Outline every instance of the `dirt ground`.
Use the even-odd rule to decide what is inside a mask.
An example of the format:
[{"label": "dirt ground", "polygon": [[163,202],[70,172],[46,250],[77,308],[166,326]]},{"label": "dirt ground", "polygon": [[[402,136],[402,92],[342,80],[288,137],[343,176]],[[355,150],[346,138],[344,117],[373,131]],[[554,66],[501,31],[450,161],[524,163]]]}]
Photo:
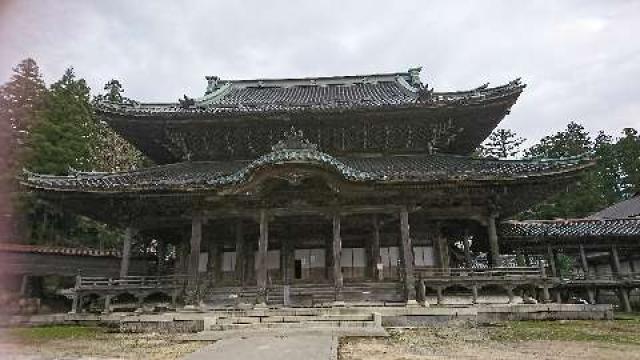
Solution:
[{"label": "dirt ground", "polygon": [[86,360],[93,359],[108,360],[112,359],[165,360],[179,359],[203,346],[208,345],[210,342],[192,342],[178,341],[174,336],[157,334],[127,334],[111,333],[99,328],[61,327],[45,327],[41,328],[8,329],[0,330],[0,360],[44,360],[63,359]]},{"label": "dirt ground", "polygon": [[584,360],[599,359],[640,359],[640,323],[636,321],[625,322],[617,321],[602,322],[575,321],[571,322],[530,322],[508,323],[493,327],[445,327],[405,330],[390,330],[391,336],[387,338],[348,338],[341,341],[339,360],[414,360],[439,359],[471,359],[512,360],[579,359]]}]

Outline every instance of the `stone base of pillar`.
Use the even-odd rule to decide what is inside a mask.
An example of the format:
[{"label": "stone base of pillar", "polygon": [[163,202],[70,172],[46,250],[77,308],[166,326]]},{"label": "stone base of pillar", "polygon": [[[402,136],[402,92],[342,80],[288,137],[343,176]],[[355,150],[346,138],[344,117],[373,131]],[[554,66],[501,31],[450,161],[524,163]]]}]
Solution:
[{"label": "stone base of pillar", "polygon": [[253,307],[255,309],[267,309],[268,307],[266,303],[264,302],[260,302],[256,303]]},{"label": "stone base of pillar", "polygon": [[420,302],[420,306],[425,307],[430,307],[430,305],[428,301],[426,300]]},{"label": "stone base of pillar", "polygon": [[626,288],[619,288],[618,291],[622,309],[625,312],[631,312],[632,310],[629,297],[629,294]]},{"label": "stone base of pillar", "polygon": [[418,300],[413,299],[409,299],[408,301],[407,299],[406,306],[409,307],[418,307],[420,306],[417,301]]},{"label": "stone base of pillar", "polygon": [[587,294],[589,303],[593,305],[595,305],[597,302],[595,294],[595,290],[591,289],[587,289]]}]

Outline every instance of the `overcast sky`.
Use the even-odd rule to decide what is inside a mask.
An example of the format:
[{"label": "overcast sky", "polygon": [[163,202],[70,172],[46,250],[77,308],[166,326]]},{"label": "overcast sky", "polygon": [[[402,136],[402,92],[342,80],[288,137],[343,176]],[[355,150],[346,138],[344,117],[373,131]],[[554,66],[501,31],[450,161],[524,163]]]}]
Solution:
[{"label": "overcast sky", "polygon": [[206,85],[204,75],[217,75],[224,79],[339,75],[402,71],[414,66],[423,66],[422,80],[437,90],[461,90],[488,82],[496,86],[520,76],[529,85],[502,125],[532,140],[562,129],[569,120],[581,121],[591,131],[602,129],[617,135],[623,127],[640,127],[640,1],[475,1],[178,1],[0,0],[0,81],[7,81],[14,65],[25,57],[35,57],[48,83],[58,79],[66,67],[73,66],[79,76],[85,77],[94,91],[101,91],[104,83],[112,78],[121,79],[128,97],[142,101],[175,101],[184,94],[201,96]]}]

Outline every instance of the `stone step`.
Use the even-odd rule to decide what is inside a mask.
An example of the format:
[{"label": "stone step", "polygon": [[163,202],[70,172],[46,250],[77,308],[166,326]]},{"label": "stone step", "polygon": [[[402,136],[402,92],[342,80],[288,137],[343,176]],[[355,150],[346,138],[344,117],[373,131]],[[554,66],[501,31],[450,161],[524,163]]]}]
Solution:
[{"label": "stone step", "polygon": [[373,321],[308,321],[304,322],[283,322],[265,323],[243,324],[216,324],[211,326],[209,330],[219,331],[260,328],[274,329],[291,328],[311,329],[316,328],[376,328],[380,326]]},{"label": "stone step", "polygon": [[235,324],[246,324],[269,323],[289,323],[306,322],[330,322],[339,321],[343,322],[350,321],[373,321],[373,315],[367,314],[357,314],[335,315],[280,315],[258,316],[219,316],[216,321],[216,324],[222,325]]}]

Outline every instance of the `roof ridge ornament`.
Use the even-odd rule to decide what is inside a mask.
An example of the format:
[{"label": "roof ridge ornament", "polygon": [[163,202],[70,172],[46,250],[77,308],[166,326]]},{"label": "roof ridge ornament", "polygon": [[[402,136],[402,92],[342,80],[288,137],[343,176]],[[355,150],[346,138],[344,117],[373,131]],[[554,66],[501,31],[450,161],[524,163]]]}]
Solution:
[{"label": "roof ridge ornament", "polygon": [[280,140],[279,142],[272,146],[272,151],[295,150],[305,150],[318,151],[318,145],[309,141],[309,140],[305,138],[302,130],[296,130],[293,125],[290,130],[284,133],[284,139]]}]

